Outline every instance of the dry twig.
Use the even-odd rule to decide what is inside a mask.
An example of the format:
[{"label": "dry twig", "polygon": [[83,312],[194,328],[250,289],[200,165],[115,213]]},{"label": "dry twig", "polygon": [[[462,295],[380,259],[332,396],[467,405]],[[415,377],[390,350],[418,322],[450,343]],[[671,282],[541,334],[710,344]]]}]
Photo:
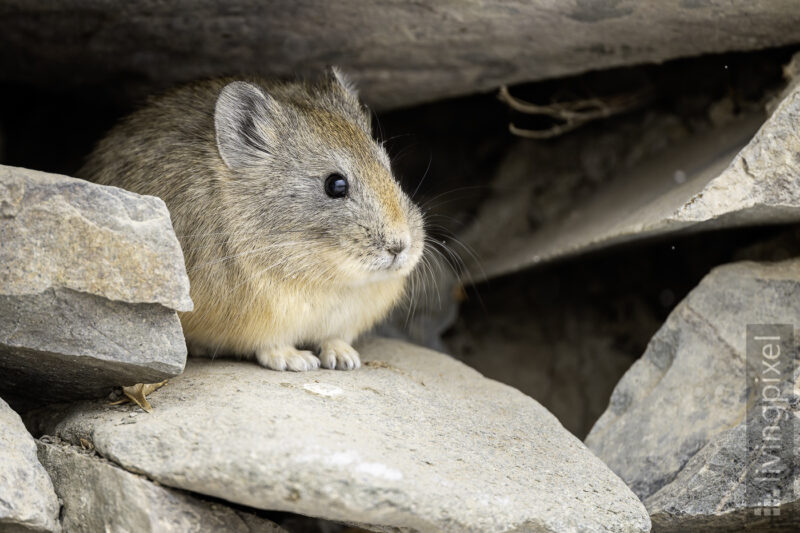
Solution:
[{"label": "dry twig", "polygon": [[511,95],[507,86],[501,86],[498,98],[514,110],[524,114],[545,116],[561,122],[541,131],[519,128],[513,122],[509,124],[509,130],[512,134],[522,137],[536,139],[546,139],[555,137],[573,130],[590,121],[608,117],[640,107],[651,99],[651,90],[646,90],[638,93],[613,96],[605,99],[595,98],[565,102],[559,102],[546,105],[540,105],[524,101]]}]

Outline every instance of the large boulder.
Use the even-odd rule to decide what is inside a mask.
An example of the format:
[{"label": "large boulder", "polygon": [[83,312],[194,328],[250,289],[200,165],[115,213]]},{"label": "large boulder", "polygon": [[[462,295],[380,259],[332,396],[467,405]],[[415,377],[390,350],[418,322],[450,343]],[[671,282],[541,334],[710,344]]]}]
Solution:
[{"label": "large boulder", "polygon": [[101,455],[131,471],[145,474],[158,482],[261,509],[280,510],[364,525],[372,529],[405,528],[426,531],[649,531],[650,521],[640,502],[616,476],[536,402],[512,388],[486,378],[451,357],[396,341],[372,339],[359,346],[365,366],[356,372],[277,373],[250,362],[190,360],[185,373],[151,395],[153,415],[103,402],[86,402],[31,414],[31,421],[40,431],[71,441],[89,440]]},{"label": "large boulder", "polygon": [[211,76],[253,73],[283,76],[316,73],[329,64],[340,64],[356,78],[367,101],[381,110],[493,89],[503,84],[557,77],[618,66],[658,62],[674,58],[737,50],[752,50],[800,42],[800,14],[793,0],[730,0],[721,4],[710,0],[661,0],[653,3],[622,0],[552,2],[517,0],[503,2],[435,0],[422,2],[345,0],[265,3],[253,0],[163,2],[159,0],[124,2],[109,0],[73,0],[56,4],[47,0],[5,0],[0,8],[0,80],[50,85],[57,78],[60,86],[81,87],[104,84],[116,90],[138,84],[144,91]]},{"label": "large boulder", "polygon": [[192,310],[183,257],[164,202],[157,198],[137,195],[117,188],[97,185],[82,180],[0,165],[0,357],[0,389],[11,398],[38,403],[102,395],[114,386],[157,381],[179,374],[185,365],[186,349],[177,312]]},{"label": "large boulder", "polygon": [[[753,514],[753,501],[741,497],[755,464],[745,438],[747,424],[760,435],[758,420],[751,420],[760,391],[758,376],[764,365],[745,350],[754,325],[789,324],[784,352],[796,365],[797,349],[791,338],[791,330],[800,315],[800,258],[776,263],[740,262],[714,269],[673,311],[663,326],[653,338],[643,356],[628,371],[614,390],[607,411],[601,416],[586,439],[586,445],[620,475],[652,512],[654,522],[676,532],[694,527],[724,527]],[[784,490],[778,499],[785,512],[796,507],[800,491]],[[784,482],[787,487],[800,486],[796,456]],[[788,365],[780,382],[787,391],[796,385],[797,376]],[[786,397],[791,412],[797,410],[798,399],[795,392]],[[799,424],[783,432],[797,444]],[[790,517],[800,523],[797,513]]]},{"label": "large boulder", "polygon": [[181,491],[162,487],[141,476],[125,471],[103,459],[74,446],[39,442],[38,447],[39,458],[52,479],[56,492],[63,503],[61,522],[65,531],[77,533],[114,532],[161,533],[202,532],[261,533],[280,533],[284,530],[272,522],[249,513],[235,510],[220,503],[204,501]]},{"label": "large boulder", "polygon": [[[796,134],[800,111],[800,86],[792,85],[765,123],[763,113],[747,113],[737,117],[726,117],[711,128],[683,139],[629,169],[622,165],[616,175],[591,195],[575,201],[573,194],[566,194],[567,208],[540,223],[532,222],[532,214],[541,210],[541,198],[552,197],[569,184],[570,175],[560,175],[540,193],[533,189],[538,174],[547,173],[537,155],[548,147],[534,147],[522,142],[513,149],[499,168],[495,181],[495,192],[483,206],[473,226],[463,237],[474,248],[481,261],[470,265],[470,279],[490,278],[557,259],[619,244],[660,236],[730,227],[799,222],[800,216],[800,163],[794,154],[800,153],[800,140]],[[665,121],[652,121],[648,128],[639,130],[642,140],[629,140],[628,150],[648,150],[669,138],[674,126]],[[593,146],[600,157],[611,148],[604,144],[609,140],[601,136]],[[578,145],[577,150],[582,158],[588,150]]]},{"label": "large boulder", "polygon": [[36,445],[32,436],[28,433],[19,416],[0,398],[0,531],[7,533],[40,532],[61,532],[59,521],[59,502],[48,474],[37,459]]}]

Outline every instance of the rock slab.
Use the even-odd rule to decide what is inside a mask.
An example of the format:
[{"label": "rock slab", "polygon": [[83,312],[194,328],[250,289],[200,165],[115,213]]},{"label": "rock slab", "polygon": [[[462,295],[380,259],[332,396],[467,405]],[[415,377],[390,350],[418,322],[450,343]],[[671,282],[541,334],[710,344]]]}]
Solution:
[{"label": "rock slab", "polygon": [[501,168],[512,176],[498,175],[495,180],[513,192],[500,191],[485,206],[466,238],[481,257],[481,265],[470,265],[471,279],[491,278],[564,257],[623,243],[672,234],[741,226],[800,222],[800,162],[796,156],[800,151],[800,138],[797,134],[797,124],[800,119],[800,86],[794,85],[764,123],[761,113],[751,113],[685,140],[615,177],[597,193],[571,207],[568,212],[532,231],[523,228],[510,238],[508,228],[526,216],[529,210],[524,198],[510,185],[529,182],[534,169],[524,149],[515,150]]},{"label": "rock slab", "polygon": [[449,97],[493,90],[504,84],[558,77],[619,66],[661,62],[673,58],[774,47],[800,42],[800,15],[793,0],[726,0],[661,0],[652,3],[629,0],[574,0],[559,2],[521,0],[456,2],[451,0],[404,1],[318,0],[264,3],[257,0],[120,2],[109,0],[72,0],[55,4],[47,0],[5,0],[0,7],[0,46],[7,52],[0,59],[1,80],[49,85],[54,78],[64,85],[80,88],[105,84],[117,91],[132,84],[144,85],[143,92],[201,78],[248,73],[284,76],[316,74],[329,64],[338,64],[353,74],[369,104],[383,110]]},{"label": "rock slab", "polygon": [[203,501],[181,491],[162,487],[142,477],[126,471],[101,458],[67,445],[38,442],[38,457],[52,479],[57,493],[63,504],[61,519],[64,530],[76,533],[91,533],[104,531],[119,532],[125,531],[145,533],[229,532],[234,533],[278,533],[284,530],[272,522],[248,513],[234,510],[221,504]]},{"label": "rock slab", "polygon": [[[754,393],[746,377],[745,343],[747,324],[794,324],[800,316],[800,259],[775,263],[736,262],[715,269],[678,305],[652,340],[643,356],[628,371],[614,390],[607,410],[596,423],[585,443],[618,474],[645,503],[656,521],[670,531],[688,530],[696,526],[724,528],[742,517],[748,510],[741,493],[747,464],[742,424],[746,413],[748,397]],[[794,490],[794,496],[785,493],[784,510],[797,509],[800,491]],[[795,464],[791,482],[800,489],[800,469]],[[792,520],[800,524],[800,515],[790,514]]]},{"label": "rock slab", "polygon": [[0,398],[0,531],[8,533],[35,532],[60,532],[61,528],[58,521],[59,513],[59,502],[48,474],[37,459],[36,445],[32,436],[28,433],[19,416]]},{"label": "rock slab", "polygon": [[423,531],[649,531],[650,523],[644,508],[630,490],[539,404],[514,389],[488,379],[448,356],[396,341],[372,339],[359,346],[365,365],[357,372],[274,373],[249,362],[190,360],[185,373],[151,395],[153,415],[99,402],[87,402],[32,414],[31,421],[40,431],[74,442],[88,438],[100,454],[132,472],[142,473],[163,484],[213,496],[255,508],[280,510],[363,525],[371,529],[402,528]]},{"label": "rock slab", "polygon": [[180,373],[185,363],[186,349],[176,311],[192,310],[183,256],[164,203],[158,198],[141,196],[116,188],[97,185],[82,180],[0,165],[0,361],[0,388],[9,398],[22,397],[37,403],[98,396],[113,386],[157,381]]}]

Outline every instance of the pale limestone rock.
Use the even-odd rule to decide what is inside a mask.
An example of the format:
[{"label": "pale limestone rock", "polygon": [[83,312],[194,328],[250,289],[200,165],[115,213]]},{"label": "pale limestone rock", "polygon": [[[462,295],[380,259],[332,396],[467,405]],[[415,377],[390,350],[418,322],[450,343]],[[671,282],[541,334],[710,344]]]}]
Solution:
[{"label": "pale limestone rock", "polygon": [[285,533],[283,529],[270,521],[245,512],[234,510],[222,504],[204,501],[182,491],[162,487],[142,477],[124,470],[99,457],[79,451],[74,446],[38,442],[39,458],[52,479],[57,493],[63,503],[62,524],[65,531],[77,533],[114,532],[162,533],[217,532],[244,533]]},{"label": "pale limestone rock", "polygon": [[560,77],[578,73],[712,53],[761,49],[800,42],[800,14],[794,0],[729,0],[723,3],[707,0],[660,0],[652,3],[629,0],[576,0],[565,2],[519,0],[454,2],[450,0],[364,2],[360,0],[317,1],[266,5],[255,0],[161,2],[154,0],[121,3],[109,0],[74,0],[64,5],[45,0],[6,0],[0,10],[0,42],[5,52],[0,62],[4,80],[49,85],[56,78],[61,86],[108,85],[118,92],[134,86],[144,92],[206,77],[250,73],[284,76],[317,74],[329,64],[340,64],[357,82],[367,102],[379,109],[397,108],[454,96],[491,91],[504,84]]},{"label": "pale limestone rock", "polygon": [[100,454],[129,470],[143,473],[162,484],[222,498],[255,508],[281,510],[381,529],[393,527],[429,531],[649,531],[649,519],[637,497],[543,407],[514,389],[488,379],[446,355],[395,341],[374,339],[360,345],[364,366],[356,372],[317,371],[302,373],[280,373],[264,369],[250,362],[191,360],[185,373],[151,395],[153,415],[92,401],[34,415],[38,429],[74,442],[90,438]]},{"label": "pale limestone rock", "polygon": [[117,188],[97,185],[81,180],[19,168],[0,166],[0,347],[0,387],[10,402],[40,403],[103,395],[113,386],[157,381],[179,374],[185,365],[186,349],[177,312],[192,310],[183,256],[164,203],[158,198],[137,195]]}]

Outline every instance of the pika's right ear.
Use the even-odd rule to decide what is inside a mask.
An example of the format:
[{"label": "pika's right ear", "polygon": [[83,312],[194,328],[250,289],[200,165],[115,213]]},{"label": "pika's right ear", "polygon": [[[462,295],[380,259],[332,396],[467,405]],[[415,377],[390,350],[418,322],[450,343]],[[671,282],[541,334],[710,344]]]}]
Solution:
[{"label": "pika's right ear", "polygon": [[227,167],[234,170],[257,165],[264,156],[270,154],[270,141],[268,132],[277,107],[277,102],[254,85],[239,80],[225,86],[220,93],[216,102],[214,118],[217,145],[219,154]]}]

